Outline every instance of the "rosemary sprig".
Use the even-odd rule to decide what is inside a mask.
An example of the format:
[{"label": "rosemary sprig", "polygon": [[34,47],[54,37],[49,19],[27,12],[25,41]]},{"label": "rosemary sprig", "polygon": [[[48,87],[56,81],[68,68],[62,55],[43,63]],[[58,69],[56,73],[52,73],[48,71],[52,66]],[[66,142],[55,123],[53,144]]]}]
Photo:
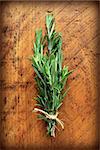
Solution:
[{"label": "rosemary sprig", "polygon": [[[58,111],[58,110],[62,104],[63,99],[66,94],[66,92],[63,92],[63,90],[69,75],[73,72],[68,70],[68,67],[62,67],[62,54],[61,50],[62,44],[62,39],[61,34],[55,31],[55,20],[53,15],[52,14],[48,14],[46,17],[46,34],[43,38],[42,31],[42,29],[37,30],[35,34],[36,39],[34,43],[34,49],[33,47],[34,54],[32,57],[32,66],[33,66],[36,73],[36,75],[35,79],[38,86],[38,92],[39,94],[37,98],[36,97],[37,105],[38,106],[46,113],[47,113],[54,116]],[[47,115],[43,113],[38,116],[38,117],[44,120],[47,124],[47,133],[51,136],[55,136],[55,127],[57,123],[57,119],[52,118],[48,117],[47,116]],[[46,54],[44,54],[44,48],[46,44],[48,49]]]}]

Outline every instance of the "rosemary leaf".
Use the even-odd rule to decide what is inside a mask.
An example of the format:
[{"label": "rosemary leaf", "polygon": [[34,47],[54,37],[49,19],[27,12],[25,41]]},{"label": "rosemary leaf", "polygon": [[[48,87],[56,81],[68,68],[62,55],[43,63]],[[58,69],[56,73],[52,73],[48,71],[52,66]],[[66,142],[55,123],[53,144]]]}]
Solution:
[{"label": "rosemary leaf", "polygon": [[[46,33],[44,37],[42,34],[42,29],[36,30],[35,35],[35,39],[33,51],[34,51],[34,55],[32,57],[31,62],[32,60],[32,65],[36,74],[35,80],[36,80],[38,91],[38,96],[36,99],[38,108],[42,108],[40,109],[46,113],[44,114],[40,114],[38,117],[42,119],[46,122],[47,126],[47,131],[48,135],[53,136],[55,136],[55,126],[57,123],[57,119],[52,119],[48,118],[45,114],[53,115],[55,115],[60,107],[61,107],[63,99],[67,93],[69,89],[68,88],[66,92],[63,92],[64,87],[69,76],[69,75],[73,72],[68,70],[68,66],[64,67],[62,67],[62,59],[63,61],[62,52],[62,38],[61,33],[56,32],[55,27],[55,19],[53,15],[52,14],[48,14],[46,17]],[[44,54],[44,49],[46,45],[47,47],[47,52],[48,53]]]}]

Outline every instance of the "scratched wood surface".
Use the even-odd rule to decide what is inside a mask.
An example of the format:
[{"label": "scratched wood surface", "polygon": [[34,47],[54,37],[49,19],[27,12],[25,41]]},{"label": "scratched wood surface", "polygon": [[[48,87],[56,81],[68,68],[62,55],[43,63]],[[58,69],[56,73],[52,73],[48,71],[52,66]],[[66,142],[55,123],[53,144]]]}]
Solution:
[{"label": "scratched wood surface", "polygon": [[[71,150],[73,149],[77,150],[82,149],[87,150],[95,149],[98,145],[98,139],[97,134],[98,130],[97,119],[97,75],[97,60],[98,22],[98,2],[30,2],[1,2],[0,7],[0,23],[1,21],[0,28],[1,32],[0,33],[0,114],[1,118],[0,137],[0,150],[6,148],[10,150],[19,149],[51,149],[67,149]],[[69,66],[69,69],[77,68],[74,73],[70,77],[68,82],[71,88],[67,96],[65,97],[63,105],[60,110],[60,115],[59,117],[63,119],[65,127],[64,131],[61,130],[56,132],[56,138],[50,138],[46,136],[46,127],[43,121],[38,120],[36,114],[31,113],[35,103],[32,99],[37,96],[36,83],[35,85],[34,78],[35,74],[31,66],[31,62],[27,59],[33,54],[32,51],[35,29],[40,27],[43,28],[43,33],[45,30],[45,15],[48,10],[53,12],[56,19],[56,30],[62,32],[63,40],[63,48],[64,64]]]}]

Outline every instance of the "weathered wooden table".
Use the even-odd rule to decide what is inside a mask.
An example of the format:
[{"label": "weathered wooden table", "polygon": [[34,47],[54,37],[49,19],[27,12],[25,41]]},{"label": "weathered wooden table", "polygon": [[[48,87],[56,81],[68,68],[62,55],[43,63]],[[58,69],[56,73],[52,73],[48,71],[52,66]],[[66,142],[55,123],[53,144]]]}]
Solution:
[{"label": "weathered wooden table", "polygon": [[[91,150],[96,148],[98,145],[98,139],[97,106],[98,102],[97,99],[98,93],[97,89],[98,85],[97,80],[97,70],[98,48],[97,44],[98,40],[98,2],[1,2],[0,5],[0,49],[0,107],[1,123],[0,134],[1,138],[0,143],[1,150],[7,147],[7,150],[24,149],[24,148],[31,149],[49,149],[67,149],[71,150],[73,149],[78,150],[82,149],[86,150],[87,149]],[[45,16],[47,11],[53,11],[54,15],[56,19],[56,30],[62,32],[63,40],[63,48],[64,64],[68,65],[70,69],[77,68],[68,81],[71,88],[67,96],[65,97],[63,105],[60,110],[60,116],[63,120],[65,124],[65,130],[57,131],[56,138],[50,138],[46,136],[46,127],[43,121],[38,120],[36,114],[33,114],[32,111],[36,102],[33,100],[37,95],[36,85],[34,79],[35,74],[31,65],[31,62],[27,59],[33,54],[32,49],[33,45],[34,35],[36,28],[43,28],[43,32],[45,32]]]}]

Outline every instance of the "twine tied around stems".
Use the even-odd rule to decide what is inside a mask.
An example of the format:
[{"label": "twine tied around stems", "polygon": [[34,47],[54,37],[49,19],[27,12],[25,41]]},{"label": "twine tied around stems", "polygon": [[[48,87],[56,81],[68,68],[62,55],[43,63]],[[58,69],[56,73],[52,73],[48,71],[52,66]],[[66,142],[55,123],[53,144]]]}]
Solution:
[{"label": "twine tied around stems", "polygon": [[60,113],[56,112],[56,114],[52,115],[54,114],[50,114],[43,110],[38,108],[34,108],[33,112],[40,112],[46,116],[46,118],[53,120],[55,120],[59,123],[62,128],[63,129],[64,129],[64,125],[63,121],[62,121],[58,118],[58,114]]}]

